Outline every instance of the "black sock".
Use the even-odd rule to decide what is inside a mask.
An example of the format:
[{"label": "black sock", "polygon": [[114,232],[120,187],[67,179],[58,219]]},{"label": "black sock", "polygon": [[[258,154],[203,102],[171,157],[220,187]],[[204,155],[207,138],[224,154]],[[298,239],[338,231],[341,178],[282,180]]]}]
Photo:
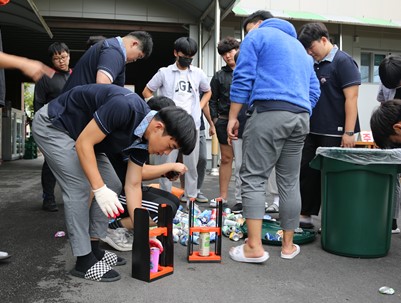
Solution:
[{"label": "black sock", "polygon": [[112,229],[123,228],[122,224],[121,223],[121,218],[118,218],[113,221],[114,222],[109,223],[108,228]]},{"label": "black sock", "polygon": [[[77,257],[76,265],[75,268],[77,271],[86,273],[92,266],[98,262],[98,260],[93,253],[93,252],[90,253],[84,256],[81,256]],[[120,275],[116,271],[112,269],[111,269],[102,276],[102,278],[114,278]]]},{"label": "black sock", "polygon": [[397,229],[398,225],[397,227],[397,219],[393,219],[392,222],[392,230],[393,230]]},{"label": "black sock", "polygon": [[105,253],[105,251],[100,249],[99,246],[99,241],[91,241],[92,252],[96,258],[96,259],[100,261],[103,257]]},{"label": "black sock", "polygon": [[96,258],[92,252],[84,256],[81,256],[77,257],[76,265],[75,268],[76,270],[81,272],[85,272],[90,268],[96,263],[98,262],[97,258]]}]

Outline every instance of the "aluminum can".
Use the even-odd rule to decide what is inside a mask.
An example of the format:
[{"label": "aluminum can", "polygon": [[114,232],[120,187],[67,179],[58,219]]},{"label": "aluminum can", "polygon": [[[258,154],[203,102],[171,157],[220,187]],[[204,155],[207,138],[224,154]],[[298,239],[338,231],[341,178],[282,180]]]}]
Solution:
[{"label": "aluminum can", "polygon": [[208,232],[200,232],[199,239],[199,256],[201,256],[206,257],[210,255],[210,233]]},{"label": "aluminum can", "polygon": [[230,226],[224,225],[222,228],[222,232],[224,236],[229,237],[230,233],[231,233]]},{"label": "aluminum can", "polygon": [[217,212],[216,208],[213,208],[211,211],[210,219],[212,220],[216,220]]},{"label": "aluminum can", "polygon": [[235,232],[231,232],[229,238],[231,239],[229,240],[235,241],[239,241],[240,239],[239,235]]}]

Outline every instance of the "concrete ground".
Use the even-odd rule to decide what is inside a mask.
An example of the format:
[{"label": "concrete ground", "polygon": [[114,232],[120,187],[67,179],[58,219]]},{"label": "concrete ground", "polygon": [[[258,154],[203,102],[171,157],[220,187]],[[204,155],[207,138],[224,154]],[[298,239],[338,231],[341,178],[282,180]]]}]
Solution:
[{"label": "concrete ground", "polygon": [[[55,238],[54,234],[58,231],[65,230],[63,207],[58,190],[59,211],[55,213],[48,213],[41,210],[41,196],[40,173],[43,157],[32,160],[20,160],[3,163],[0,167],[0,250],[8,251],[13,256],[6,261],[0,262],[0,302],[145,302],[249,302],[291,302],[304,303],[323,302],[328,303],[349,302],[401,302],[401,234],[393,235],[390,249],[386,257],[366,259],[345,257],[329,253],[322,249],[319,234],[315,241],[301,246],[301,254],[292,260],[284,260],[280,258],[280,247],[265,245],[265,249],[270,253],[270,259],[264,264],[248,264],[233,262],[228,255],[228,250],[237,243],[223,237],[222,248],[222,263],[188,263],[186,259],[187,248],[177,243],[174,246],[174,273],[159,280],[149,283],[131,278],[131,252],[118,253],[128,260],[128,264],[117,268],[122,277],[120,281],[109,283],[92,282],[73,277],[68,272],[74,265],[74,259],[71,252],[67,237]],[[203,191],[210,198],[218,196],[218,177],[207,175]],[[395,289],[395,295],[382,295],[377,290],[382,286],[389,286]],[[316,226],[320,226],[320,218],[315,218]],[[235,189],[231,183],[231,193]]]}]

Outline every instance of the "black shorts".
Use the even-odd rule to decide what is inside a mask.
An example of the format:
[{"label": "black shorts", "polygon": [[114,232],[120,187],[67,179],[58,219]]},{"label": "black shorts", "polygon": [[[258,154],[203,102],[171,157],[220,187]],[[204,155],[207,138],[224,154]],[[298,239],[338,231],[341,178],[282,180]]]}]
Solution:
[{"label": "black shorts", "polygon": [[228,120],[219,118],[215,124],[216,132],[217,137],[220,144],[228,145],[226,144],[228,144],[227,137],[228,139],[227,130]]},{"label": "black shorts", "polygon": [[[180,205],[179,199],[174,195],[170,193],[160,189],[151,187],[144,185],[142,188],[142,207],[148,210],[150,216],[152,220],[156,223],[158,222],[158,208],[159,204],[166,204],[171,206],[173,218],[174,218],[177,211]],[[128,211],[126,203],[125,195],[119,195],[119,199],[125,211],[120,217],[128,217]]]}]

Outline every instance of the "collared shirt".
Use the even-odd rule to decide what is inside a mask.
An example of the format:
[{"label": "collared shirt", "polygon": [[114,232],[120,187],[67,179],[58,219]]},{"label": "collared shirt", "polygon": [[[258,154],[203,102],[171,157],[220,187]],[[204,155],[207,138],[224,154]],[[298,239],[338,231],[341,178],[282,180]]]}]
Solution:
[{"label": "collared shirt", "polygon": [[87,50],[82,56],[74,67],[74,71],[63,88],[63,92],[65,92],[76,86],[81,85],[96,83],[97,72],[100,70],[105,73],[112,83],[124,87],[125,81],[126,55],[125,50],[117,36],[99,42]]},{"label": "collared shirt", "polygon": [[332,62],[333,61],[336,54],[338,50],[338,47],[335,45],[333,45],[333,47],[330,51],[321,61],[318,61],[314,60],[315,65],[316,64],[318,64],[324,61]]},{"label": "collared shirt", "polygon": [[127,61],[127,56],[125,46],[124,46],[122,38],[119,36],[116,37],[116,38],[119,43],[120,47],[121,47],[121,51],[122,51],[124,55],[125,61]]},{"label": "collared shirt", "polygon": [[144,132],[150,121],[153,117],[154,113],[149,114],[150,110],[146,102],[135,93],[125,88],[110,84],[91,84],[83,86],[78,86],[61,95],[49,103],[48,114],[54,127],[68,133],[75,141],[87,125],[93,118],[101,131],[105,134],[105,138],[93,147],[96,153],[105,153],[109,155],[121,156],[123,151],[131,146],[134,147],[125,153],[132,161],[138,165],[142,166],[148,158],[147,143],[142,137]]},{"label": "collared shirt", "polygon": [[[353,58],[346,53],[338,49],[335,45],[328,55],[319,63],[315,62],[314,67],[316,74],[320,84],[321,95],[310,119],[310,133],[318,135],[341,137],[345,130],[345,99],[344,90],[345,88],[361,84],[361,76],[357,65]],[[359,121],[358,117],[354,129],[355,133],[360,131]]]}]

